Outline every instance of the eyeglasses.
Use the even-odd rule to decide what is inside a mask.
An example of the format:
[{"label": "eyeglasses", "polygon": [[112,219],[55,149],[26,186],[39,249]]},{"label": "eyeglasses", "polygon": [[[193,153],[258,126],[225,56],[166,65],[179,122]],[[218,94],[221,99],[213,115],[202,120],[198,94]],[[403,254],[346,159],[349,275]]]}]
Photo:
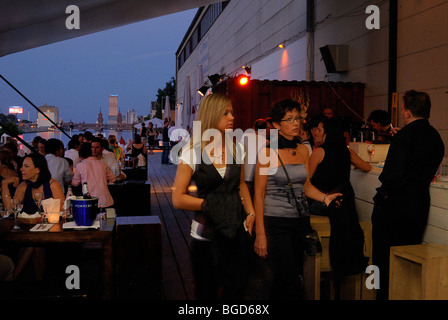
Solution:
[{"label": "eyeglasses", "polygon": [[289,124],[293,123],[295,121],[298,123],[300,123],[301,119],[300,117],[295,117],[297,118],[290,118],[282,120],[279,121],[283,122],[287,122]]}]

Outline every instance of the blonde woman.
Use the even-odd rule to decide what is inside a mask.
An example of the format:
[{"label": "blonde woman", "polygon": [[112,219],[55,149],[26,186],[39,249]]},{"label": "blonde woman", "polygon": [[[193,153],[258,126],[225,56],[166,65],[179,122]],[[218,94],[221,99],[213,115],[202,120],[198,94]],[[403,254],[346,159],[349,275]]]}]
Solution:
[{"label": "blonde woman", "polygon": [[[184,147],[179,160],[172,197],[173,205],[179,209],[196,211],[191,227],[191,235],[193,239],[192,261],[196,285],[196,299],[243,299],[248,277],[249,267],[248,263],[252,251],[250,237],[254,223],[254,209],[244,177],[243,165],[244,161],[244,147],[238,143],[234,144],[232,139],[225,139],[226,132],[232,131],[234,120],[232,103],[228,96],[215,93],[204,98],[201,102],[199,109],[198,118],[194,125],[201,125],[200,136],[195,136],[195,129],[189,144]],[[197,197],[188,193],[188,187],[193,179],[197,187]]]}]

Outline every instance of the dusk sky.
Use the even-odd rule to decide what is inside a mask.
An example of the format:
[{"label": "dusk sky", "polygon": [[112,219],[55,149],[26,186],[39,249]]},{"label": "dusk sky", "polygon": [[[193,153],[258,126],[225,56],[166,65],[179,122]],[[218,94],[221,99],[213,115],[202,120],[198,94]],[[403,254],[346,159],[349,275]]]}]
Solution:
[{"label": "dusk sky", "polygon": [[[155,18],[121,27],[8,55],[0,58],[0,73],[25,96],[38,107],[44,104],[53,105],[59,108],[59,117],[66,121],[95,123],[100,109],[106,120],[108,115],[108,94],[119,94],[118,107],[123,116],[130,109],[136,110],[138,115],[149,115],[151,101],[155,101],[157,90],[164,88],[166,83],[175,75],[175,54],[197,10],[192,10]],[[0,78],[0,113],[8,114],[8,106],[23,106],[25,112],[18,118],[35,121],[37,117],[37,111],[24,99]]]}]

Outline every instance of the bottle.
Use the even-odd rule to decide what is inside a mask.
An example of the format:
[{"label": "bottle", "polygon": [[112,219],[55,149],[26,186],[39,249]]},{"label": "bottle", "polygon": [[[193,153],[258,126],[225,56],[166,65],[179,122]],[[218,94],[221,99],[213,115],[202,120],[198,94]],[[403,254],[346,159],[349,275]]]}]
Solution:
[{"label": "bottle", "polygon": [[71,204],[70,200],[67,200],[70,197],[74,196],[71,185],[69,185],[68,188],[66,196],[66,205],[64,212],[65,216],[65,221],[68,222],[73,220]]},{"label": "bottle", "polygon": [[85,199],[92,199],[92,197],[88,189],[88,185],[87,182],[84,182],[82,188],[82,192],[84,200]]},{"label": "bottle", "polygon": [[66,199],[69,197],[73,196],[72,186],[70,185],[69,185],[67,190]]}]

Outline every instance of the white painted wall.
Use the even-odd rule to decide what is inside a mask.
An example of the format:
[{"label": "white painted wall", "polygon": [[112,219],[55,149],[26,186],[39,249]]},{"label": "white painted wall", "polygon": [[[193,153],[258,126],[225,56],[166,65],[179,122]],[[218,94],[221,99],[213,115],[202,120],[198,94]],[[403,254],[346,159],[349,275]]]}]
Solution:
[{"label": "white painted wall", "polygon": [[[231,75],[243,73],[241,66],[248,65],[252,67],[252,78],[263,80],[303,80],[361,82],[366,84],[364,117],[368,116],[373,109],[388,109],[388,44],[389,22],[389,1],[331,0],[315,0],[316,11],[314,39],[306,32],[306,0],[232,0],[212,27],[205,38],[178,72],[178,85],[177,92],[178,102],[183,100],[183,84],[186,76],[190,74],[192,94],[196,94],[195,76],[197,72],[197,65],[202,64],[204,76],[216,73]],[[447,77],[448,61],[448,0],[399,0],[398,17],[398,31],[397,90],[400,96],[399,106],[402,102],[401,96],[406,90],[413,89],[426,91],[430,94],[433,104],[430,121],[441,134],[448,150],[448,81]],[[319,49],[328,44],[343,44],[349,46],[349,72],[342,74],[327,74]],[[365,11],[368,5],[378,5],[380,9],[380,30],[368,30],[364,24],[368,16]],[[286,39],[286,49],[278,50],[277,45]],[[314,55],[308,58],[308,52],[314,52]]]}]

